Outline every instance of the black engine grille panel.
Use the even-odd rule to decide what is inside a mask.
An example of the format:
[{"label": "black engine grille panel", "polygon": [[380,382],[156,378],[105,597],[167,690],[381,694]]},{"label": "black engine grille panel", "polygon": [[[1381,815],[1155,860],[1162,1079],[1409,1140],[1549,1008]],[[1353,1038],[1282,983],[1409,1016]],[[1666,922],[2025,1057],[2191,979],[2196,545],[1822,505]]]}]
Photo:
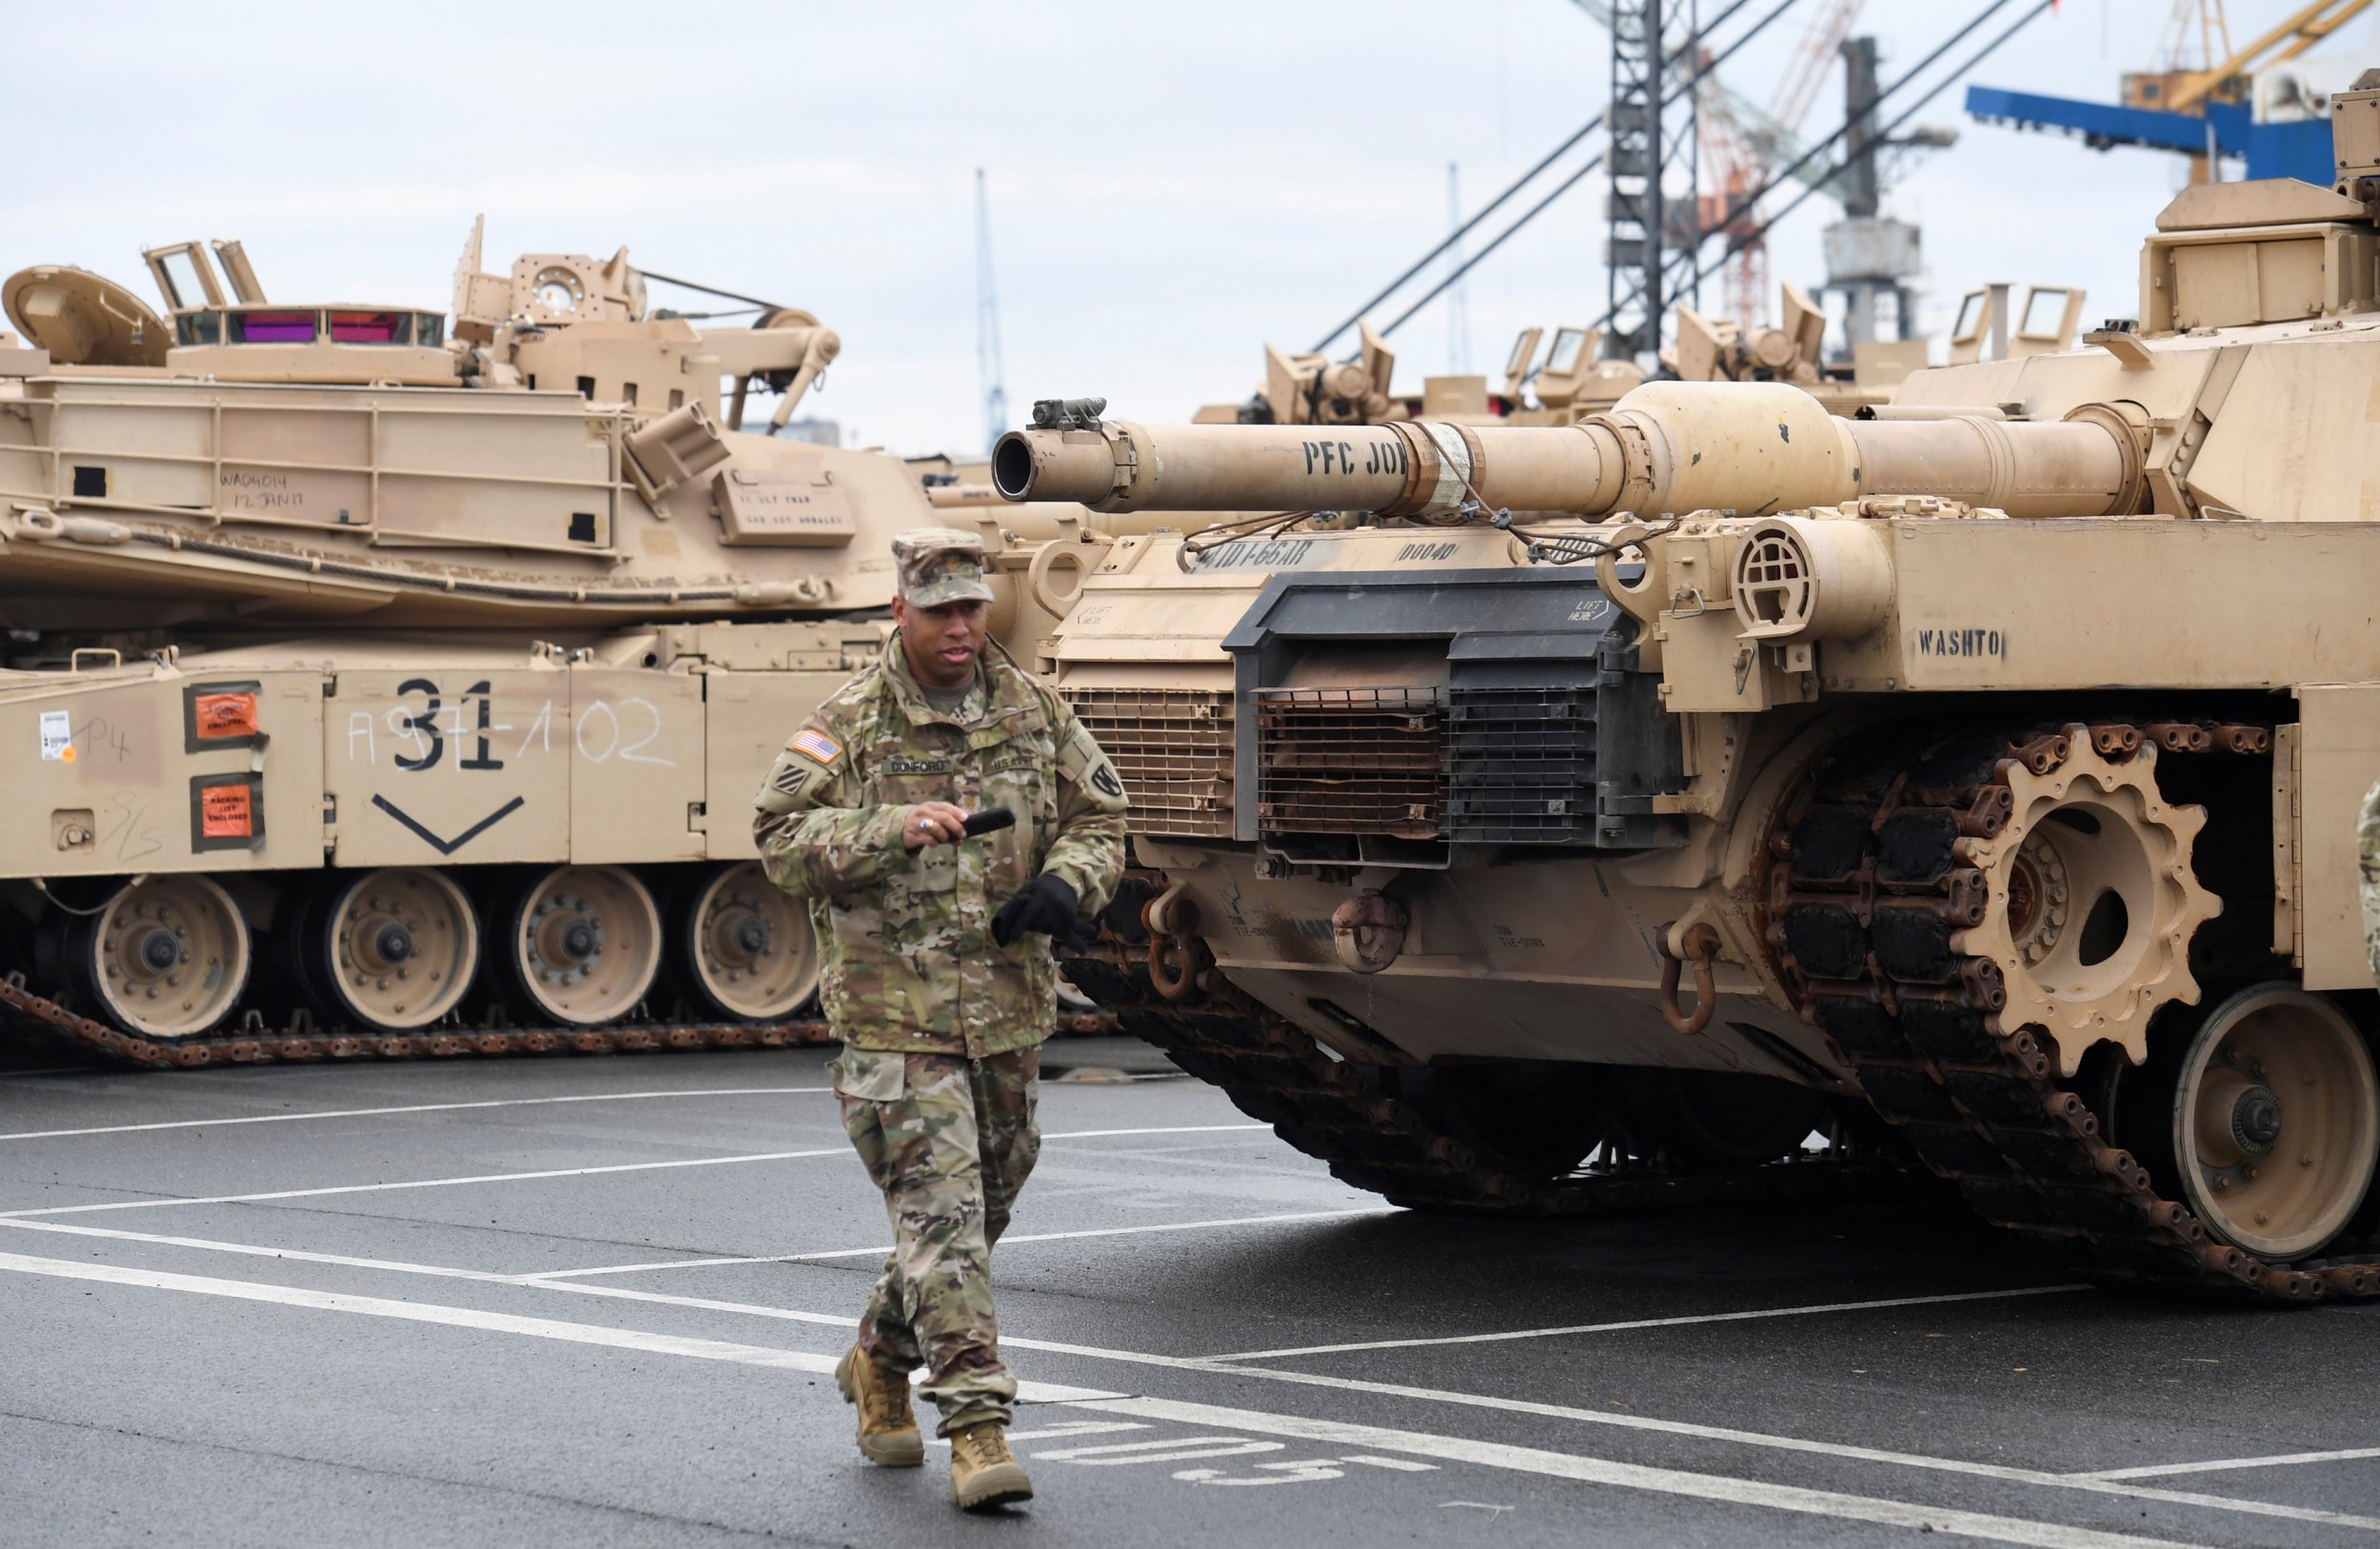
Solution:
[{"label": "black engine grille panel", "polygon": [[1449,712],[1450,792],[1447,804],[1447,838],[1465,843],[1544,844],[1591,843],[1596,835],[1597,704],[1594,687],[1457,687],[1451,691]]}]

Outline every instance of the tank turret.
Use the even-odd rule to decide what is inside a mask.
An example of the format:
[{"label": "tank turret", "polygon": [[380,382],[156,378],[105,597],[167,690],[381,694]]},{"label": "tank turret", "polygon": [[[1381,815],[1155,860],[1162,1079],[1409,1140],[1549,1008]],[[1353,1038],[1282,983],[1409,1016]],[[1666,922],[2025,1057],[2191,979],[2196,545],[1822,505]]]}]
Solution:
[{"label": "tank turret", "polygon": [[[0,585],[59,596],[160,593],[328,619],[373,613],[380,624],[613,617],[735,617],[884,606],[891,585],[876,538],[924,519],[926,502],[894,460],[774,438],[841,349],[839,337],[806,311],[761,303],[752,328],[705,329],[649,306],[645,278],[625,259],[532,253],[503,276],[482,272],[477,225],[455,273],[453,318],[406,306],[270,300],[238,243],[184,243],[145,252],[169,318],[100,277],[58,267],[25,270],[6,286],[8,314],[40,349],[0,356],[0,397],[14,410],[0,441]],[[766,434],[743,431],[746,400],[756,388],[779,394]]]}]

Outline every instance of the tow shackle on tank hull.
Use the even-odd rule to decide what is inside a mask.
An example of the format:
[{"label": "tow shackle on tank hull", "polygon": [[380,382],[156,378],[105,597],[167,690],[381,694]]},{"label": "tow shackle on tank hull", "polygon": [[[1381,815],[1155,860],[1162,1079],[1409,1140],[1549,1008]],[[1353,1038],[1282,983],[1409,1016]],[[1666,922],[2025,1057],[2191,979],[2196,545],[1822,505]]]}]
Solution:
[{"label": "tow shackle on tank hull", "polygon": [[1566,427],[1480,427],[1414,421],[1364,427],[1149,426],[1111,420],[1095,430],[1011,430],[994,448],[993,481],[1007,500],[1076,500],[1097,510],[1359,510],[1432,522],[1462,522],[1467,497],[1490,508],[1589,517],[1731,508],[1747,514],[1829,506],[1874,495],[1930,494],[2026,518],[2129,514],[2141,506],[2146,418],[2130,406],[2087,405],[2056,423],[2034,423],[1976,416],[1856,421],[1835,418],[1811,395],[1788,385],[1655,383],[1634,389],[1609,411]]}]

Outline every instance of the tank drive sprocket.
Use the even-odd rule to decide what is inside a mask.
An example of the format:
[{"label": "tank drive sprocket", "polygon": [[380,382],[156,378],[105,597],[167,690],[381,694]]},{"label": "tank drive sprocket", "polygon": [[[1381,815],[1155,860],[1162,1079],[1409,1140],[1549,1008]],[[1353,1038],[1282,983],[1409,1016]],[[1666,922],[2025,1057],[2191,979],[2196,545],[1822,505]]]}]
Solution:
[{"label": "tank drive sprocket", "polygon": [[1989,1220],[2089,1274],[2156,1285],[2254,1293],[2290,1301],[2380,1294],[2380,1219],[2365,1198],[2379,1146],[2368,1038],[2330,1000],[2285,985],[2237,988],[2205,1008],[2190,952],[2221,905],[2200,879],[2205,814],[2163,795],[2158,764],[2245,757],[2260,779],[2272,744],[2268,727],[2129,720],[1935,735],[1904,725],[1846,743],[1819,761],[1780,809],[1767,846],[1766,939],[1780,977],[1886,1119]]}]

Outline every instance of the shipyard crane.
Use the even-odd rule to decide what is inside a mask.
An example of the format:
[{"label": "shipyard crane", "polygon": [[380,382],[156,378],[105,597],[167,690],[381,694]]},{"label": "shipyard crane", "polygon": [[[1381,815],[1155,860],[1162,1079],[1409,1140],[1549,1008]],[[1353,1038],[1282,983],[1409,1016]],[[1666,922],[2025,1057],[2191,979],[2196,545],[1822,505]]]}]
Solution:
[{"label": "shipyard crane", "polygon": [[[2177,0],[2164,36],[2162,71],[2127,73],[2121,80],[2124,105],[2184,113],[2201,110],[2210,101],[2238,105],[2248,100],[2254,72],[2298,58],[2370,8],[2373,0],[2324,0],[2302,7],[2243,49],[2233,50],[2222,0]],[[2181,65],[2193,19],[2200,36],[2201,69],[2188,70]],[[2215,40],[2219,38],[2225,54],[2216,64]]]},{"label": "shipyard crane", "polygon": [[[2244,157],[2248,178],[2291,177],[2327,187],[2336,168],[2327,116],[2259,123],[2250,99],[2255,72],[2298,58],[2370,8],[2374,0],[2321,0],[2300,7],[2243,48],[2232,50],[2220,0],[2180,0],[2165,30],[2160,69],[2125,75],[2121,104],[2095,103],[1983,87],[1970,88],[1966,109],[1979,121],[2073,134],[2093,149],[2131,145],[2180,152],[2193,158],[2193,175],[2215,175],[2222,156]],[[2183,68],[2193,10],[2199,34],[2201,67]]]},{"label": "shipyard crane", "polygon": [[1812,109],[1828,69],[1861,9],[1864,0],[1832,0],[1804,37],[1764,113],[1706,71],[1699,86],[1697,131],[1716,184],[1716,191],[1698,196],[1704,208],[1701,231],[1727,238],[1733,250],[1725,271],[1727,315],[1749,327],[1766,321],[1770,285],[1764,227],[1758,223],[1755,199],[1746,197],[1768,181],[1773,169],[1802,157],[1796,131]]}]

